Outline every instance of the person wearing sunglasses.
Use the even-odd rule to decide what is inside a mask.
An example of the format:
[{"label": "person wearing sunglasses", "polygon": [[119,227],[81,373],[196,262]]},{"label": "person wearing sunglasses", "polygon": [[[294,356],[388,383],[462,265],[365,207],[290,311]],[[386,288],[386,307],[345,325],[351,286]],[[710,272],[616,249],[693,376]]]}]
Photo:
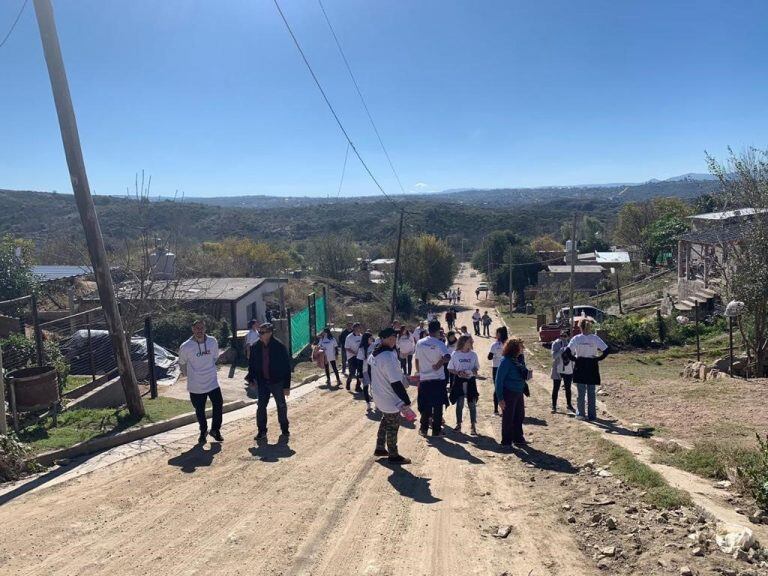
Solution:
[{"label": "person wearing sunglasses", "polygon": [[258,404],[257,409],[257,431],[256,440],[264,440],[267,436],[267,405],[271,395],[274,399],[277,409],[277,414],[283,438],[287,438],[289,434],[289,426],[286,397],[290,395],[291,373],[290,355],[285,345],[273,336],[273,326],[269,323],[263,323],[259,328],[259,339],[252,347],[249,362],[249,369],[246,379],[250,385],[257,387]]},{"label": "person wearing sunglasses", "polygon": [[[218,341],[213,337],[205,333],[206,327],[205,322],[201,319],[197,319],[192,326],[193,336],[180,346],[178,360],[183,374],[187,377],[187,388],[198,420],[200,432],[198,443],[205,444],[208,434],[218,442],[224,441],[220,431],[223,416],[223,399],[218,380],[216,363],[219,355]],[[212,419],[210,433],[208,429],[205,408],[208,398],[212,405]]]}]

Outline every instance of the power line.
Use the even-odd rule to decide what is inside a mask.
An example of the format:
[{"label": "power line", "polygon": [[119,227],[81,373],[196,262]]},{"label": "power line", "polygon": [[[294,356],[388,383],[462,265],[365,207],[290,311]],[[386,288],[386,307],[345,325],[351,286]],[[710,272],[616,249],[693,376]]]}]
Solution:
[{"label": "power line", "polygon": [[348,143],[372,180],[384,196],[396,207],[400,209],[399,203],[389,196],[375,177],[352,141],[349,135],[332,105],[308,60],[300,44],[279,4],[278,0],[273,0],[276,7],[291,37],[303,60],[325,102]]},{"label": "power line", "polygon": [[340,196],[345,175],[348,158],[349,151],[350,147],[348,142],[346,149],[345,155],[342,172],[337,195],[337,200]]},{"label": "power line", "polygon": [[3,39],[0,43],[0,48],[2,48],[9,39],[21,17],[28,2],[28,0],[24,0],[23,4],[9,30]]},{"label": "power line", "polygon": [[357,92],[367,116],[393,173],[403,194],[406,194],[405,190],[388,152],[385,146],[365,100],[355,76],[348,61],[322,2],[322,0],[318,0],[318,2],[338,49]]}]

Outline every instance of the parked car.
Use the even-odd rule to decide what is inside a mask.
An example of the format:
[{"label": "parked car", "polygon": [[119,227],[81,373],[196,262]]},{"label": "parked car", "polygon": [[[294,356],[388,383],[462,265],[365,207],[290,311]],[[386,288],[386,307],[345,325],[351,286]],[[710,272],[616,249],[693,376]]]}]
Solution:
[{"label": "parked car", "polygon": [[[599,323],[604,321],[607,316],[607,313],[600,309],[590,305],[574,305],[574,316],[577,317],[585,316],[590,317],[595,321]],[[569,317],[570,311],[570,307],[563,307],[557,314],[555,321],[558,323],[565,323]]]},{"label": "parked car", "polygon": [[489,290],[489,286],[487,282],[480,282],[478,285],[477,290],[482,291],[488,292]]}]

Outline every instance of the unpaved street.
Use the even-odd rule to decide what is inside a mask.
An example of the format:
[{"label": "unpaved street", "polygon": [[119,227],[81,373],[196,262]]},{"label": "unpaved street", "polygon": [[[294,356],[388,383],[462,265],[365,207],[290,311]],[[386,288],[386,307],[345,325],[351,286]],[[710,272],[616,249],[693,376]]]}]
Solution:
[{"label": "unpaved street", "polygon": [[[492,414],[490,364],[486,359],[491,340],[477,337],[476,346],[487,380],[480,381],[479,438],[449,432],[445,438],[424,440],[411,428],[400,429],[401,453],[413,459],[411,466],[393,467],[372,457],[377,422],[366,416],[364,403],[344,390],[318,390],[289,403],[292,435],[288,444],[277,444],[276,422],[271,421],[269,446],[255,446],[255,421],[243,420],[224,427],[225,443],[194,447],[195,438],[130,458],[65,483],[19,497],[0,508],[0,523],[5,527],[0,542],[0,571],[3,575],[180,574],[455,575],[575,575],[599,573],[594,561],[579,545],[580,533],[564,519],[563,504],[581,496],[594,499],[595,479],[578,473],[576,466],[590,456],[581,452],[578,427],[563,414],[549,415],[547,394],[537,388],[528,406],[527,437],[534,443],[527,454],[503,454],[498,448],[500,418]],[[475,278],[461,276],[463,299],[474,305]],[[494,538],[498,526],[512,526],[508,538]],[[461,313],[458,324],[471,326],[470,309]],[[456,423],[452,406],[445,414],[448,427]]]}]

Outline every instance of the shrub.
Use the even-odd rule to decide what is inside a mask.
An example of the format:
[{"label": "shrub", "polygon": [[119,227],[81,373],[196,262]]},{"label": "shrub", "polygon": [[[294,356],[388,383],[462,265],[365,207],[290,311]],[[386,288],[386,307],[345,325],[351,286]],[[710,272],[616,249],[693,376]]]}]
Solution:
[{"label": "shrub", "polygon": [[[8,371],[37,365],[36,343],[22,334],[15,333],[0,341],[2,349],[5,367]],[[56,340],[44,340],[43,345],[43,359],[45,363],[51,366],[56,370],[59,387],[63,387],[69,374],[70,367],[64,358]]]},{"label": "shrub", "polygon": [[28,471],[28,467],[25,463],[25,458],[29,451],[26,446],[10,436],[0,435],[0,482],[10,481],[19,479],[24,473]]},{"label": "shrub", "polygon": [[745,475],[748,480],[750,488],[758,506],[764,510],[768,510],[768,434],[763,440],[758,433],[756,434],[759,447],[757,454],[740,471]]},{"label": "shrub", "polygon": [[182,343],[191,337],[191,325],[197,319],[201,318],[205,321],[207,333],[217,337],[221,348],[225,347],[229,339],[229,328],[227,328],[227,342],[221,341],[222,331],[222,322],[210,316],[198,314],[187,310],[174,310],[153,319],[153,336],[154,342],[173,351],[177,351]]},{"label": "shrub", "polygon": [[610,343],[615,345],[634,346],[632,347],[645,348],[650,347],[651,343],[658,338],[658,331],[655,321],[650,321],[639,316],[633,315],[627,315],[629,316],[610,318],[601,325],[601,329],[604,330]]}]

